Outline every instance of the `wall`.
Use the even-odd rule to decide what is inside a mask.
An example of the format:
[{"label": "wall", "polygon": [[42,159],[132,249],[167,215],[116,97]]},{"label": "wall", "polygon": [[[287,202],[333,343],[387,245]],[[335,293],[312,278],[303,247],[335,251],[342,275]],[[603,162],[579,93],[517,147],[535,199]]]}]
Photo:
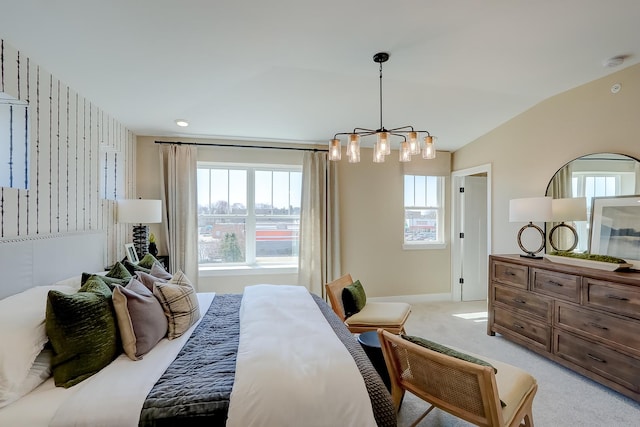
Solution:
[{"label": "wall", "polygon": [[[509,223],[508,218],[509,199],[544,195],[549,181],[556,171],[568,161],[589,153],[610,152],[624,154],[640,159],[640,74],[640,65],[635,65],[598,80],[591,82],[548,99],[540,103],[459,150],[453,153],[453,167],[455,171],[487,163],[492,163],[492,253],[520,253],[516,240],[517,233],[522,224]],[[615,83],[620,83],[623,89],[615,95],[609,89]]]},{"label": "wall", "polygon": [[30,185],[28,190],[0,187],[0,238],[23,237],[104,229],[107,239],[105,266],[123,257],[128,228],[115,222],[115,199],[128,196],[135,187],[135,137],[131,132],[95,105],[49,73],[30,58],[4,41],[0,39],[2,77],[0,91],[29,103],[30,129]]},{"label": "wall", "polygon": [[411,170],[406,172],[416,174],[422,171],[426,176],[436,168],[446,170],[445,199],[445,237],[447,244],[446,249],[412,250],[403,250],[404,222],[403,178],[404,172],[403,164],[398,162],[396,150],[382,163],[373,163],[371,149],[362,148],[361,153],[361,163],[351,164],[344,159],[339,163],[339,179],[341,232],[342,270],[363,283],[368,296],[374,297],[430,294],[435,299],[447,298],[451,290],[450,231],[450,180],[448,176],[450,169],[450,153],[438,152],[436,160],[415,159],[409,163]]}]

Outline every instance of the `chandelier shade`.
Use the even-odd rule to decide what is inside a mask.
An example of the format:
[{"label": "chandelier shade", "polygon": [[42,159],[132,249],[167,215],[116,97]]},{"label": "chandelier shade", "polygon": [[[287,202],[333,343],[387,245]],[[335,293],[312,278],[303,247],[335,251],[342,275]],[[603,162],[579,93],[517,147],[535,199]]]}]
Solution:
[{"label": "chandelier shade", "polygon": [[[410,162],[413,155],[419,155],[422,151],[422,159],[435,159],[436,153],[434,144],[435,138],[428,131],[416,130],[410,125],[388,129],[383,126],[382,64],[388,60],[390,56],[385,52],[378,52],[373,57],[374,62],[379,63],[379,97],[380,127],[376,129],[361,128],[357,127],[351,132],[337,132],[329,143],[329,161],[341,161],[341,142],[340,137],[347,136],[346,152],[349,163],[358,163],[360,159],[360,143],[361,137],[376,136],[376,141],[373,151],[373,162],[378,163],[384,162],[386,156],[390,155],[393,139],[399,142],[399,162]],[[423,147],[418,134],[425,134]]]}]

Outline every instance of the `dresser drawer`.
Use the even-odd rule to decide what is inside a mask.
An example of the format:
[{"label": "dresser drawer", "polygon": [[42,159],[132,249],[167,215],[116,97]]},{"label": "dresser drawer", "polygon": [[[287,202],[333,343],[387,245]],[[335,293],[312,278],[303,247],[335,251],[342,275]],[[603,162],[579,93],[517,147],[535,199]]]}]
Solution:
[{"label": "dresser drawer", "polygon": [[520,316],[513,312],[496,307],[494,307],[494,323],[534,342],[548,351],[550,351],[550,327],[541,322],[530,319],[524,316]]},{"label": "dresser drawer", "polygon": [[543,321],[551,323],[552,317],[552,312],[553,302],[551,299],[522,290],[507,286],[495,284],[493,297],[494,302],[510,306],[518,310],[521,310],[538,317]]},{"label": "dresser drawer", "polygon": [[567,332],[557,330],[554,334],[554,353],[558,356],[612,381],[636,393],[640,392],[640,371],[637,367],[640,366],[640,359],[635,358],[615,351],[607,347],[576,336]]},{"label": "dresser drawer", "polygon": [[533,268],[531,274],[531,290],[553,297],[562,299],[578,303],[580,302],[581,277],[580,276]]},{"label": "dresser drawer", "polygon": [[506,263],[499,261],[494,261],[492,264],[491,279],[497,282],[525,289],[527,289],[528,277],[528,266]]},{"label": "dresser drawer", "polygon": [[609,341],[610,344],[615,344],[624,346],[633,351],[638,351],[640,356],[640,326],[637,322],[619,317],[612,316],[605,313],[581,308],[562,302],[556,302],[556,308],[555,323],[559,326],[569,329],[576,333],[581,334],[585,333]]},{"label": "dresser drawer", "polygon": [[601,281],[589,278],[585,278],[584,289],[585,287],[584,305],[590,307],[606,310],[611,312],[630,316],[636,318],[640,318],[640,288],[635,286],[620,284],[616,284],[604,281]]}]

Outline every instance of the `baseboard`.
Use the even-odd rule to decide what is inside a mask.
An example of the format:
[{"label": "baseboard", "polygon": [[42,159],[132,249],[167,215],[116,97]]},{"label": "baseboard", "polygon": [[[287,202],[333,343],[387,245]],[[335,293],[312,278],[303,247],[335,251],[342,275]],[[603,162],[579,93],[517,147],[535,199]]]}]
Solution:
[{"label": "baseboard", "polygon": [[448,301],[452,300],[452,293],[439,293],[437,294],[429,294],[407,295],[392,296],[382,297],[367,297],[367,301],[378,301],[401,302],[414,303],[425,302]]}]

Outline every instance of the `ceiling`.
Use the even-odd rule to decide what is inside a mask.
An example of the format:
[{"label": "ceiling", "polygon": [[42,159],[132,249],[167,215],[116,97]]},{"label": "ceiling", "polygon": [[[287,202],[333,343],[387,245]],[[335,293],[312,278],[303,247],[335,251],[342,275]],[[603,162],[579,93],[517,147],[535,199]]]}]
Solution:
[{"label": "ceiling", "polygon": [[[306,1],[302,0],[58,0],[0,0],[0,36],[138,135],[198,137],[325,144],[336,132],[347,132],[356,127],[376,129],[380,126],[378,65],[372,59],[374,52],[385,51],[392,57],[383,67],[383,125],[388,128],[410,125],[438,136],[437,149],[454,151],[547,98],[639,62],[640,38],[640,1],[634,0],[347,0]],[[624,64],[616,68],[604,67],[603,60],[618,55],[627,56]],[[190,127],[178,128],[174,121],[180,117],[189,120]]]}]

